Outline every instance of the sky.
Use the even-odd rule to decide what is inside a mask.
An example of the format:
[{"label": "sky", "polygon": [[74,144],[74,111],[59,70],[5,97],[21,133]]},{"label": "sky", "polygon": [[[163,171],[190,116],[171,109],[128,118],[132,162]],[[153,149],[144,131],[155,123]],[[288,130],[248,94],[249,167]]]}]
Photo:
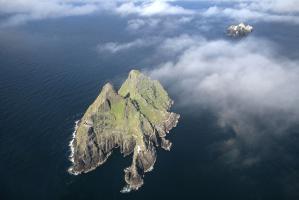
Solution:
[{"label": "sky", "polygon": [[282,23],[295,27],[299,27],[299,2],[295,0],[254,0],[250,1],[232,0],[217,0],[205,7],[195,8],[181,5],[192,1],[183,1],[179,4],[174,1],[119,1],[79,0],[0,0],[0,31],[20,27],[38,21],[76,16],[83,16],[109,13],[127,20],[126,30],[136,38],[129,41],[111,41],[95,44],[96,51],[101,55],[113,55],[133,49],[140,49],[150,47],[155,49],[154,58],[162,55],[165,59],[146,71],[149,75],[160,80],[174,92],[178,93],[178,104],[183,107],[192,106],[208,108],[213,111],[218,118],[219,127],[231,127],[236,135],[222,144],[235,152],[230,158],[241,165],[252,165],[262,159],[260,152],[242,158],[242,149],[253,146],[263,151],[272,137],[288,137],[288,130],[298,124],[299,116],[299,83],[299,61],[295,59],[280,54],[275,43],[264,38],[250,37],[237,41],[233,41],[221,38],[212,39],[200,34],[175,32],[182,27],[192,24],[203,32],[213,32],[215,28],[210,21],[223,19],[237,22],[264,23]]}]

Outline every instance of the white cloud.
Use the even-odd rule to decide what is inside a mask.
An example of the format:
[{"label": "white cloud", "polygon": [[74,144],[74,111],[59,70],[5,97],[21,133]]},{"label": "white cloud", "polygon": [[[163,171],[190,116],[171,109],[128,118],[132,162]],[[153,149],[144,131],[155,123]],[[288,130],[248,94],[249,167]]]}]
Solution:
[{"label": "white cloud", "polygon": [[299,11],[299,4],[298,0],[214,0],[214,2],[222,2],[233,3],[231,2],[237,3],[243,7],[248,9],[255,10],[264,11],[268,12],[268,11],[272,12],[281,13],[298,13]]},{"label": "white cloud", "polygon": [[160,44],[158,47],[159,51],[161,52],[165,52],[168,54],[174,54],[182,52],[184,50],[188,49],[193,46],[197,44],[201,44],[204,40],[205,39],[199,36],[192,36],[185,34],[182,35],[176,37],[168,38],[167,38],[160,42]]},{"label": "white cloud", "polygon": [[202,37],[198,36],[190,36],[186,34],[184,34],[179,36],[170,38],[158,37],[153,37],[139,38],[132,41],[123,43],[115,42],[108,42],[103,44],[99,44],[97,45],[97,49],[99,53],[112,53],[112,54],[127,50],[140,48],[149,47],[151,46],[155,48],[160,55],[163,54],[170,54],[174,55],[196,44],[200,44],[204,39]]},{"label": "white cloud", "polygon": [[[189,9],[185,8],[179,5],[176,1],[172,2],[160,0],[146,0],[142,1],[113,0],[109,1],[99,0],[20,0],[0,0],[0,14],[7,14],[8,17],[1,22],[2,26],[7,26],[16,25],[28,22],[28,21],[79,15],[86,15],[105,10],[117,14],[124,16],[131,15],[135,15],[148,18],[152,17],[171,16],[200,16],[199,10]],[[229,7],[221,7],[213,6],[207,10],[202,10],[202,16],[207,17],[227,17],[235,19],[239,21],[244,20],[271,21],[299,23],[299,19],[298,15],[299,11],[298,0],[287,0],[283,1],[277,0],[267,0],[255,1],[257,0],[247,1],[229,0],[228,2],[236,2],[238,3],[226,5]],[[210,3],[217,5],[217,2],[223,2],[223,0],[217,0]],[[192,18],[185,18],[186,22]],[[131,27],[134,27],[133,23]]]},{"label": "white cloud", "polygon": [[83,15],[91,14],[96,12],[105,10],[114,13],[122,15],[128,15],[135,14],[141,16],[148,16],[182,15],[188,15],[193,14],[194,11],[175,5],[173,5],[165,1],[138,1],[114,0],[110,1],[96,0],[26,0],[0,0],[0,14],[8,14],[8,18],[3,22],[2,21],[2,26],[10,26],[22,24],[33,20],[37,20],[70,16]]},{"label": "white cloud", "polygon": [[[98,1],[90,0],[85,1],[77,0],[51,0],[53,1],[45,0],[0,0],[0,13],[8,14],[9,16],[3,23],[2,21],[2,26],[9,26],[21,24],[25,23],[28,21],[45,19],[50,18],[66,17],[67,16],[85,15],[90,14],[95,12],[101,8],[108,8],[113,4]],[[98,4],[101,3],[101,6]]]},{"label": "white cloud", "polygon": [[147,19],[141,18],[136,18],[138,19],[133,19],[128,21],[127,29],[131,31],[134,31],[144,29],[154,29],[158,26],[161,25],[162,21],[160,18],[145,18]]},{"label": "white cloud", "polygon": [[121,4],[117,9],[116,7],[116,12],[122,15],[126,15],[135,14],[142,16],[166,15],[187,15],[194,14],[193,10],[186,9],[180,6],[175,5],[171,5],[171,4],[164,1],[147,1],[142,3],[138,3],[134,2],[131,2],[133,1]]},{"label": "white cloud", "polygon": [[[178,94],[176,105],[203,108],[208,108],[214,112],[218,117],[220,126],[233,128],[236,134],[235,142],[231,143],[231,147],[230,152],[238,152],[240,153],[234,155],[239,158],[241,153],[239,146],[240,142],[246,147],[253,147],[257,149],[264,148],[269,144],[272,136],[285,135],[286,130],[298,122],[299,118],[299,84],[299,61],[285,58],[281,58],[273,52],[271,43],[259,40],[255,38],[248,38],[239,42],[231,42],[223,40],[207,41],[201,38],[191,37],[185,35],[179,38],[168,39],[167,43],[170,49],[176,49],[181,52],[175,60],[163,63],[157,68],[149,72],[154,77],[164,82],[174,94]],[[240,161],[244,164],[250,164],[259,159],[255,157],[246,157],[246,160]]]},{"label": "white cloud", "polygon": [[240,7],[235,7],[225,8],[221,7],[213,6],[202,12],[202,16],[207,17],[227,17],[233,19],[237,21],[253,21],[272,22],[283,22],[290,23],[299,24],[299,16],[297,15],[274,13],[267,12],[264,10],[259,10],[253,9],[252,10],[250,6],[245,6],[242,4],[238,6]]},{"label": "white cloud", "polygon": [[147,23],[145,20],[141,19],[131,19],[133,20],[129,20],[128,23],[127,28],[130,30],[134,30],[132,31],[138,30],[146,25]]},{"label": "white cloud", "polygon": [[132,33],[136,33],[136,31],[151,32],[157,32],[157,31],[161,34],[168,32],[173,32],[178,29],[182,28],[182,26],[186,24],[190,23],[195,19],[191,16],[164,16],[163,18],[159,17],[141,17],[134,19],[128,20],[127,25],[127,30],[131,31]]},{"label": "white cloud", "polygon": [[295,13],[299,12],[299,4],[298,0],[263,0],[257,1],[258,0],[250,2],[245,2],[243,3],[243,7],[248,7],[255,10],[261,10],[274,12],[279,13]]},{"label": "white cloud", "polygon": [[156,43],[157,41],[157,39],[153,38],[148,38],[146,39],[137,39],[133,41],[125,43],[111,42],[100,44],[97,47],[97,49],[99,53],[106,53],[104,52],[112,53],[112,54],[127,50],[135,48],[138,48],[150,46]]}]

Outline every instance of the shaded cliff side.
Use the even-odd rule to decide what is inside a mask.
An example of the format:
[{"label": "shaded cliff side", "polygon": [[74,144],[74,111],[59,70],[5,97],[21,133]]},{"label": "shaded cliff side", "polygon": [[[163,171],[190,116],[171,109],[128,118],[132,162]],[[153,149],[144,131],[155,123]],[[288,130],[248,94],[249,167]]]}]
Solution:
[{"label": "shaded cliff side", "polygon": [[166,92],[158,81],[149,78],[136,70],[133,69],[117,93],[111,84],[107,83],[102,89],[101,93],[89,107],[82,118],[77,124],[70,146],[72,152],[70,158],[72,165],[69,169],[70,173],[75,174],[86,173],[103,164],[111,154],[114,148],[119,148],[124,157],[133,153],[132,164],[124,170],[126,185],[123,190],[124,192],[134,190],[136,190],[143,185],[143,174],[152,170],[156,160],[156,147],[160,146],[166,150],[170,150],[171,142],[166,139],[166,134],[178,123],[179,115],[168,111],[173,103]]}]

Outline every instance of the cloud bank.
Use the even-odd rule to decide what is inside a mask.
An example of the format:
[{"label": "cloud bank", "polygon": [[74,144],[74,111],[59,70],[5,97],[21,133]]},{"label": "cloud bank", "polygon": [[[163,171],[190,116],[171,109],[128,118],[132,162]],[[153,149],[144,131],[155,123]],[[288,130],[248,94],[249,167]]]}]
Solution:
[{"label": "cloud bank", "polygon": [[[183,35],[185,36],[168,39],[167,41],[168,45],[162,44],[160,47],[167,50],[163,52],[180,52],[176,60],[163,63],[157,68],[148,72],[154,77],[160,80],[169,87],[173,94],[178,94],[178,104],[181,106],[189,106],[201,108],[207,108],[214,112],[218,117],[219,125],[223,127],[229,127],[233,129],[235,133],[235,137],[225,143],[226,149],[228,145],[230,150],[233,155],[234,159],[239,159],[242,149],[254,148],[260,154],[270,143],[272,137],[279,137],[287,134],[287,130],[297,124],[299,120],[299,84],[299,61],[280,57],[274,52],[271,43],[254,38],[249,38],[236,43],[223,40],[207,41],[202,38],[198,38],[193,36]],[[239,162],[250,164],[259,159],[253,156]]]},{"label": "cloud bank", "polygon": [[123,16],[131,15],[146,16],[148,17],[153,16],[178,15],[188,15],[193,14],[193,11],[179,6],[170,4],[166,1],[137,1],[113,0],[111,1],[95,0],[24,0],[0,0],[0,14],[4,14],[8,16],[1,24],[1,26],[13,26],[23,24],[29,21],[39,20],[53,18],[67,17],[72,16],[87,15],[103,11],[107,11]]},{"label": "cloud bank", "polygon": [[214,6],[210,7],[206,10],[201,13],[203,17],[220,17],[218,18],[224,17],[232,19],[238,21],[243,21],[268,22],[279,22],[288,23],[299,24],[299,16],[297,15],[286,13],[272,13],[262,9],[252,9],[252,6],[246,6],[243,4],[238,4],[238,6],[234,7],[222,7]]},{"label": "cloud bank", "polygon": [[[225,1],[221,0],[217,0],[210,3],[211,7],[199,10],[190,8],[185,8],[175,1],[151,0],[138,1],[116,0],[109,1],[97,0],[13,0],[0,0],[0,14],[7,16],[2,21],[1,26],[13,26],[25,23],[29,21],[39,20],[51,18],[67,17],[72,16],[87,15],[99,12],[107,11],[122,16],[136,16],[141,18],[145,18],[169,16],[194,16],[199,18],[204,17],[225,17],[240,21],[253,20],[260,21],[283,22],[294,23],[299,24],[299,4],[297,0],[287,0],[283,1],[277,0],[263,0],[259,1],[255,0],[248,1],[234,0],[229,0]],[[236,2],[233,4],[227,4],[227,6],[218,6],[219,2]]]}]

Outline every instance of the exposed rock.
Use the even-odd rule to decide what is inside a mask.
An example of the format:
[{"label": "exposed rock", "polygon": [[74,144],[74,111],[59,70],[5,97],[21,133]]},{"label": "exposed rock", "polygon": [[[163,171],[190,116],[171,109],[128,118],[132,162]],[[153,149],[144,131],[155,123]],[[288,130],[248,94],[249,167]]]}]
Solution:
[{"label": "exposed rock", "polygon": [[166,92],[158,81],[152,80],[136,70],[132,70],[129,75],[128,79],[124,82],[118,92],[114,90],[112,85],[108,83],[104,86],[100,94],[87,110],[81,120],[77,123],[77,127],[73,135],[73,139],[70,144],[72,152],[70,158],[72,165],[69,169],[70,173],[75,174],[86,173],[105,163],[108,158],[111,154],[114,148],[119,148],[122,154],[126,156],[133,153],[133,157],[131,166],[125,169],[125,180],[127,184],[122,191],[127,192],[131,190],[136,190],[143,185],[143,173],[148,172],[152,170],[156,160],[156,146],[159,146],[159,141],[161,141],[161,147],[169,151],[172,143],[165,139],[166,135],[178,123],[179,115],[168,111],[173,103]]},{"label": "exposed rock", "polygon": [[161,141],[161,147],[166,150],[169,151],[170,151],[172,144],[170,141],[164,138],[162,138]]},{"label": "exposed rock", "polygon": [[227,32],[228,36],[235,37],[242,37],[246,36],[253,31],[253,27],[249,25],[245,25],[244,23],[241,23],[237,25],[232,25],[228,27]]}]

